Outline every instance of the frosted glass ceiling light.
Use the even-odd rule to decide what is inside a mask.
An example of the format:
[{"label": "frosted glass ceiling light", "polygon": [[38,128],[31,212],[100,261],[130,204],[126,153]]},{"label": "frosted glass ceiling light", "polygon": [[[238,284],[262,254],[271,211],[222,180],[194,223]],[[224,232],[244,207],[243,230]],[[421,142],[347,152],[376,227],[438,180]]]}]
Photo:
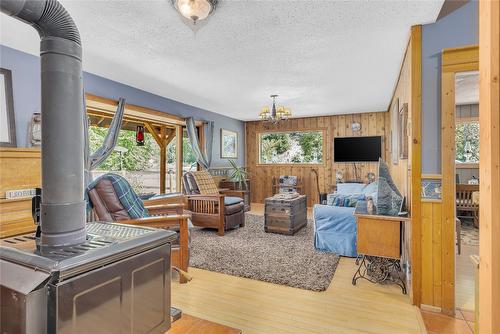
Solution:
[{"label": "frosted glass ceiling light", "polygon": [[194,26],[199,21],[206,19],[215,9],[218,0],[171,0],[174,6],[181,15],[185,18],[191,21]]}]

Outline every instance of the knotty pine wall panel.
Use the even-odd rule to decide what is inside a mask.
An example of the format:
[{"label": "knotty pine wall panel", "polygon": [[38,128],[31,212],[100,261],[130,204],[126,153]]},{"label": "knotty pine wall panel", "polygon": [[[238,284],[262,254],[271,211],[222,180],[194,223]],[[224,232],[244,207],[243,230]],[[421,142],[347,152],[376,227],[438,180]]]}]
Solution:
[{"label": "knotty pine wall panel", "polygon": [[[308,196],[308,207],[318,202],[318,194],[315,176],[311,169],[317,169],[319,176],[319,187],[321,192],[331,192],[335,181],[335,174],[337,169],[341,169],[344,173],[344,180],[350,180],[355,179],[354,166],[350,163],[333,163],[333,137],[356,136],[372,136],[377,135],[382,136],[382,150],[383,158],[389,157],[389,135],[390,131],[388,127],[389,121],[389,112],[372,112],[355,114],[299,118],[290,119],[278,125],[274,125],[259,121],[246,122],[246,165],[250,174],[252,194],[251,201],[255,203],[263,203],[265,198],[272,196],[272,176],[287,175],[301,176],[303,182],[303,193]],[[324,139],[324,163],[317,165],[260,165],[258,156],[259,148],[258,138],[260,133],[271,132],[303,131],[306,130],[323,130],[325,134]],[[368,172],[373,172],[377,174],[378,163],[357,163],[358,178],[364,180]],[[362,126],[361,131],[353,132],[351,126],[352,122],[359,122]]]}]

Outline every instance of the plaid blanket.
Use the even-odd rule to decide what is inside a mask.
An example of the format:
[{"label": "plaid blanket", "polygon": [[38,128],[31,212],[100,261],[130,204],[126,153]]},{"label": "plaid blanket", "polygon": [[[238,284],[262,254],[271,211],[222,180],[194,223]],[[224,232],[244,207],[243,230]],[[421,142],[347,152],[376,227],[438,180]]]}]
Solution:
[{"label": "plaid blanket", "polygon": [[[100,180],[105,179],[111,181],[114,189],[122,205],[127,211],[128,214],[131,219],[143,218],[149,216],[148,210],[144,206],[143,201],[139,198],[130,185],[126,179],[119,175],[111,173],[107,173],[99,177],[90,183],[87,189],[87,193],[95,187]],[[87,200],[91,209],[92,205],[91,201]]]}]

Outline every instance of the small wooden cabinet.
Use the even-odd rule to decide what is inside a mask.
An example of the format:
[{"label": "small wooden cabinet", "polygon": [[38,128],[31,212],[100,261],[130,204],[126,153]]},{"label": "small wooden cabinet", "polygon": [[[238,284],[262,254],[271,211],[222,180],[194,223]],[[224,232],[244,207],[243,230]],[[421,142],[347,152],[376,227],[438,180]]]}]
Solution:
[{"label": "small wooden cabinet", "polygon": [[404,239],[405,231],[405,224],[412,220],[408,217],[378,215],[376,212],[368,213],[366,205],[366,202],[359,202],[354,213],[357,219],[357,249],[359,266],[353,278],[353,286],[360,277],[374,283],[381,283],[389,281],[400,286],[404,294],[406,294],[407,279],[406,274],[408,263],[407,263],[409,255],[405,251]]}]

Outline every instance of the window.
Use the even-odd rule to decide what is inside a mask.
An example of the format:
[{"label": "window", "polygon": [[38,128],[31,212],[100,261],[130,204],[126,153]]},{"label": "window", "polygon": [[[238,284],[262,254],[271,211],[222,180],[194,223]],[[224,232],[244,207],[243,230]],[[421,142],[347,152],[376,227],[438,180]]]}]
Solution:
[{"label": "window", "polygon": [[263,133],[259,134],[259,164],[319,164],[323,162],[323,139],[324,135],[323,131],[302,131],[300,132],[285,132]]},{"label": "window", "polygon": [[476,120],[471,122],[458,122],[456,125],[455,137],[456,149],[456,161],[462,163],[479,163],[479,124]]},{"label": "window", "polygon": [[[93,178],[109,172],[117,173],[125,177],[138,194],[151,193],[159,193],[159,165],[160,149],[152,135],[146,132],[145,135],[144,146],[137,146],[135,135],[135,131],[125,129],[121,129],[119,133],[118,140],[114,150],[108,158],[99,166],[97,170],[92,171]],[[89,141],[90,151],[93,153],[101,146],[108,131],[107,128],[96,126],[89,126]]]}]

